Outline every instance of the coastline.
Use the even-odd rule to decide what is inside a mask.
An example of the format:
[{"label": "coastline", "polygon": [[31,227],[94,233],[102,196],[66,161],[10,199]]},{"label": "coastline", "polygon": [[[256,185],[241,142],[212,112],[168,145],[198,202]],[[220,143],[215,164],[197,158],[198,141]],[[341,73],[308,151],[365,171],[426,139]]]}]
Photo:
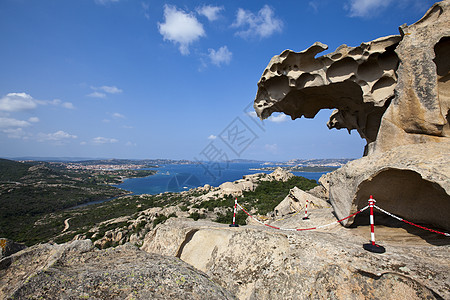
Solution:
[{"label": "coastline", "polygon": [[338,169],[340,167],[328,166],[307,166],[297,167],[299,166],[291,167],[283,166],[280,166],[276,167],[269,167],[255,168],[251,168],[248,170],[255,171],[273,171],[278,168],[280,168],[286,171],[291,172],[305,172],[316,173],[331,172]]}]

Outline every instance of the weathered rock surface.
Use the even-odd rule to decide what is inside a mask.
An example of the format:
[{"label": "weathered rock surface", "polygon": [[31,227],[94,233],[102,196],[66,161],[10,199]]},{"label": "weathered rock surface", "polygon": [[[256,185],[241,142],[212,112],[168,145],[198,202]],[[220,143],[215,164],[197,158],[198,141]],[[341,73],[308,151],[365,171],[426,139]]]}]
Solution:
[{"label": "weathered rock surface", "polygon": [[[450,66],[449,60],[450,46],[450,2],[446,0],[435,4],[422,19],[410,26],[403,25],[400,29],[401,35],[383,37],[356,47],[340,46],[335,52],[315,58],[317,54],[327,49],[326,45],[318,42],[303,52],[286,51],[272,58],[258,83],[258,90],[254,103],[255,110],[262,119],[267,118],[274,112],[282,112],[294,119],[302,117],[313,118],[321,108],[336,108],[327,124],[329,128],[356,130],[367,141],[370,151],[385,150],[400,145],[431,141],[436,142],[450,137],[449,131],[450,87],[448,83]],[[381,134],[377,134],[382,123]]]},{"label": "weathered rock surface", "polygon": [[94,250],[91,240],[83,240],[60,245],[43,244],[32,247],[0,260],[0,299],[7,299],[235,299],[234,296],[210,280],[207,275],[176,258],[147,253],[129,244],[106,250]]},{"label": "weathered rock surface", "polygon": [[409,26],[404,25],[400,27],[402,39],[395,51],[401,62],[397,71],[398,77],[398,82],[395,89],[396,95],[383,117],[381,123],[380,131],[376,142],[373,146],[373,151],[385,151],[399,145],[449,141],[450,137],[450,14],[450,1],[446,0],[435,4],[425,15],[421,20]]},{"label": "weathered rock surface", "polygon": [[305,210],[306,206],[306,202],[308,201],[308,211],[319,208],[326,208],[331,206],[327,202],[308,193],[294,186],[290,191],[288,195],[275,207],[274,212],[275,216],[279,217]]},{"label": "weathered rock surface", "polygon": [[[262,226],[247,226],[235,228],[207,221],[195,221],[179,218],[170,220],[158,226],[155,231],[148,234],[142,250],[178,257],[207,274],[226,289],[235,292],[239,299],[396,299],[400,298],[417,299],[448,299],[450,295],[450,280],[448,272],[450,265],[448,253],[450,246],[439,246],[406,245],[399,243],[388,243],[385,239],[381,241],[388,251],[384,254],[374,254],[363,250],[362,244],[368,242],[365,238],[354,234],[355,230],[337,226],[327,230],[302,232],[278,231]],[[296,216],[287,222],[293,223],[296,219],[297,227],[315,226],[318,219],[312,218],[307,221],[302,221],[300,216]],[[321,210],[325,215],[319,220],[330,218],[336,220],[331,214],[330,209],[314,210],[317,215]]]},{"label": "weathered rock surface", "polygon": [[[334,52],[315,59],[315,55],[326,49],[325,45],[317,43],[306,50],[298,53],[288,50],[272,58],[258,83],[258,90],[254,104],[255,111],[263,119],[268,117],[274,112],[283,112],[294,119],[304,116],[312,119],[321,108],[335,108],[328,124],[329,128],[356,129],[367,142],[364,159],[350,163],[329,175],[321,181],[339,218],[345,217],[366,205],[369,194],[373,194],[381,207],[410,221],[431,225],[450,230],[450,195],[448,187],[450,180],[450,122],[450,0],[435,3],[421,20],[409,26],[400,26],[400,35],[384,37],[355,47],[341,46]],[[316,193],[327,195],[325,191],[317,189]],[[345,225],[351,225],[354,219],[349,219]]]},{"label": "weathered rock surface", "polygon": [[282,168],[278,167],[278,168],[273,171],[273,172],[269,174],[270,177],[277,181],[281,181],[285,182],[294,177],[295,176],[291,173],[287,171]]},{"label": "weathered rock surface", "polygon": [[[330,200],[338,218],[343,218],[355,212],[368,204],[368,200],[371,194],[377,200],[376,205],[409,221],[428,224],[435,227],[450,230],[450,143],[427,143],[401,146],[385,152],[379,153],[350,162],[345,166],[329,174],[330,181],[333,185],[330,189]],[[353,218],[342,222],[346,225],[352,224]]]},{"label": "weathered rock surface", "polygon": [[244,191],[254,191],[260,181],[282,181],[284,182],[295,176],[293,174],[281,168],[276,168],[273,172],[269,174],[263,173],[259,173],[248,175],[243,176],[243,178],[232,182],[226,182],[222,184],[217,188],[212,190],[207,194],[202,197],[206,199],[209,197],[221,197],[230,195],[235,196],[241,196]]},{"label": "weathered rock surface", "polygon": [[317,54],[329,47],[318,42],[306,50],[298,53],[287,49],[281,54],[272,58],[258,83],[258,92],[254,104],[255,110],[261,118],[267,118],[274,112],[282,112],[294,119],[302,117],[313,118],[321,108],[337,108],[330,117],[328,128],[345,128],[349,130],[356,129],[362,137],[369,143],[375,141],[380,123],[381,117],[393,96],[397,80],[396,70],[398,66],[398,58],[394,50],[401,38],[400,36],[389,36],[355,47],[341,46],[333,53],[315,58]]}]

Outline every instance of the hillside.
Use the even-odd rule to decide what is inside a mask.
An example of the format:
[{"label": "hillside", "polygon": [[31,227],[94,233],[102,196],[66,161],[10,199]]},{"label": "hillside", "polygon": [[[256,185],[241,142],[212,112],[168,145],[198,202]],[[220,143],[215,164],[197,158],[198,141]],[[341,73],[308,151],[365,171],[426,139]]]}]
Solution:
[{"label": "hillside", "polygon": [[16,162],[2,159],[0,163],[0,172],[1,176],[0,187],[0,229],[0,236],[29,243],[39,240],[39,236],[45,233],[35,231],[34,222],[44,215],[58,211],[84,203],[96,200],[105,199],[125,194],[127,192],[108,185],[101,185],[86,179],[84,176],[52,169],[44,164]]},{"label": "hillside", "polygon": [[28,169],[32,166],[30,163],[22,163],[10,160],[0,158],[0,181],[17,181],[28,173]]},{"label": "hillside", "polygon": [[[263,173],[247,176],[232,183],[226,183],[219,187],[201,187],[180,193],[167,193],[156,195],[137,195],[120,197],[110,201],[73,209],[66,209],[82,203],[99,199],[111,198],[124,192],[110,186],[88,183],[96,180],[89,177],[93,170],[74,170],[67,172],[50,168],[42,164],[28,164],[9,161],[2,161],[18,174],[13,180],[2,182],[0,186],[0,203],[4,209],[0,213],[0,236],[30,245],[51,240],[59,243],[68,241],[77,236],[84,236],[92,239],[98,247],[103,248],[129,241],[132,235],[142,237],[156,225],[172,217],[188,217],[195,220],[207,218],[216,222],[229,223],[232,217],[232,209],[235,196],[246,205],[254,207],[257,213],[265,214],[273,210],[278,205],[294,186],[307,190],[317,185],[315,181],[300,177],[285,178],[284,181]],[[108,236],[108,232],[112,229],[122,233],[120,238],[113,241]],[[240,211],[236,219],[239,224],[245,224],[246,215]],[[249,188],[242,189],[239,193],[239,182],[249,184]],[[94,179],[104,178],[98,173]]]}]

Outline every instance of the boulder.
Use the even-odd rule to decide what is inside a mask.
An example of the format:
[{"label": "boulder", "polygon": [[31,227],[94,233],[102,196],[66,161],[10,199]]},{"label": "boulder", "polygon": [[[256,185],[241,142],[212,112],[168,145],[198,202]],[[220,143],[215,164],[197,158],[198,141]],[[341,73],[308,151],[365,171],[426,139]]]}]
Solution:
[{"label": "boulder", "polygon": [[256,188],[257,184],[255,183],[256,182],[243,180],[241,180],[243,179],[232,182],[226,182],[224,183],[219,186],[222,195],[242,196],[240,195],[242,195],[244,191],[252,191]]},{"label": "boulder", "polygon": [[[338,218],[343,218],[353,213],[367,205],[370,194],[374,197],[378,206],[409,221],[428,224],[435,227],[450,230],[450,143],[427,143],[420,144],[400,146],[388,151],[371,155],[351,162],[330,174],[330,200]],[[354,218],[343,221],[344,225],[352,225]]]},{"label": "boulder", "polygon": [[[169,220],[147,235],[142,249],[159,254],[178,257],[209,276],[227,290],[234,292],[239,299],[396,299],[401,295],[410,299],[446,299],[450,297],[449,291],[446,287],[450,284],[448,255],[449,246],[412,245],[384,243],[388,250],[388,254],[377,255],[363,250],[362,244],[367,242],[366,238],[354,234],[353,230],[339,226],[318,231],[281,231],[259,225],[255,226],[249,225],[236,228],[203,220],[196,221],[178,218]],[[322,218],[334,218],[329,209],[314,210],[330,216]],[[305,226],[315,226],[316,218],[311,218]],[[301,223],[301,217],[294,216],[297,220],[297,224]]]},{"label": "boulder", "polygon": [[226,182],[220,185],[217,191],[211,191],[202,198],[215,197],[222,197],[226,196],[231,195],[235,197],[242,196],[244,191],[254,191],[258,185],[259,181],[282,181],[284,182],[295,176],[293,174],[281,168],[278,168],[269,174],[263,173],[259,173],[248,175],[244,175],[242,179],[237,180],[233,182]]},{"label": "boulder", "polygon": [[275,207],[274,212],[275,216],[279,217],[305,210],[306,202],[308,200],[308,210],[322,208],[327,208],[331,206],[327,202],[308,193],[294,186],[290,191],[288,195]]},{"label": "boulder", "polygon": [[[302,117],[313,118],[320,109],[335,108],[328,123],[329,128],[356,130],[367,143],[363,158],[350,163],[318,180],[323,188],[320,194],[328,194],[338,218],[344,218],[366,205],[368,197],[372,194],[382,208],[413,222],[450,230],[450,195],[448,187],[450,180],[450,154],[450,0],[446,0],[434,4],[419,21],[409,26],[401,25],[399,35],[383,37],[356,47],[340,46],[335,52],[315,58],[328,46],[318,42],[303,52],[287,50],[272,58],[258,83],[258,90],[254,103],[255,112],[263,119],[267,118],[274,112],[282,112],[294,119]],[[344,222],[348,227],[355,219],[351,218]]]},{"label": "boulder", "polygon": [[294,175],[280,167],[278,167],[271,173],[268,175],[276,181],[281,181],[285,182],[294,177]]},{"label": "boulder", "polygon": [[43,244],[34,246],[8,257],[0,261],[0,299],[157,299],[236,299],[233,295],[211,281],[206,274],[197,270],[177,258],[147,253],[129,244],[106,250],[95,250],[90,240],[83,240],[60,245]]}]

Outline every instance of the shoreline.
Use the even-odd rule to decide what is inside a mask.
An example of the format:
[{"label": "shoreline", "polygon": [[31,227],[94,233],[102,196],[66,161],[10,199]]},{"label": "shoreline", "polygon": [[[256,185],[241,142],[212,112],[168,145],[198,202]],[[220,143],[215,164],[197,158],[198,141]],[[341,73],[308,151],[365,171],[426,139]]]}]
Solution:
[{"label": "shoreline", "polygon": [[281,166],[277,167],[272,167],[252,168],[248,170],[257,171],[273,171],[278,168],[280,168],[286,171],[291,172],[303,172],[316,173],[331,172],[336,170],[341,167],[325,167],[327,166],[321,167],[317,166],[311,167],[294,167]]}]

